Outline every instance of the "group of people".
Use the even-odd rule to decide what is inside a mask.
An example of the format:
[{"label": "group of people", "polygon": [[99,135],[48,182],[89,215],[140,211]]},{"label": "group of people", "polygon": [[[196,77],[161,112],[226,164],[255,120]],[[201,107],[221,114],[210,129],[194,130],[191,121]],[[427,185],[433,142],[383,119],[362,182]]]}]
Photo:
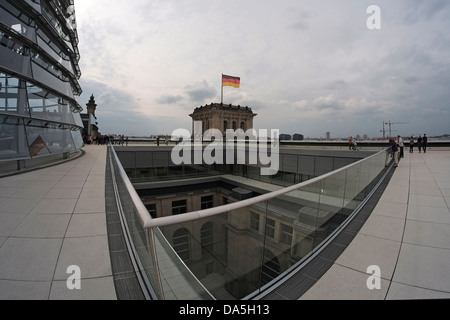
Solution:
[{"label": "group of people", "polygon": [[350,137],[348,142],[349,144],[349,150],[358,150],[357,139],[352,137]]},{"label": "group of people", "polygon": [[123,135],[116,135],[118,136],[111,135],[104,135],[98,134],[93,137],[90,135],[85,135],[83,138],[84,143],[87,144],[108,145],[111,141],[111,144],[123,145],[125,142],[127,146],[128,144],[128,138]]},{"label": "group of people", "polygon": [[[389,155],[393,156],[394,162],[394,167],[397,167],[400,159],[404,157],[404,142],[402,137],[399,134],[396,141],[391,137],[389,140],[390,147],[387,149],[385,166],[387,166]],[[417,139],[417,147],[420,154],[423,149],[425,154],[428,144],[428,138],[425,133],[422,138],[421,134]],[[409,142],[409,153],[413,153],[415,144],[414,136],[411,136]]]},{"label": "group of people", "polygon": [[[417,139],[417,147],[420,154],[423,149],[424,154],[426,151],[428,143],[428,138],[425,133],[422,138],[421,134]],[[414,138],[412,135],[410,138],[410,148],[409,153],[413,153],[414,147],[415,141],[414,143]]]},{"label": "group of people", "polygon": [[[157,146],[161,145],[160,144],[161,137],[159,135],[156,140]],[[167,146],[169,143],[169,137],[165,137],[164,140],[164,142]]]}]

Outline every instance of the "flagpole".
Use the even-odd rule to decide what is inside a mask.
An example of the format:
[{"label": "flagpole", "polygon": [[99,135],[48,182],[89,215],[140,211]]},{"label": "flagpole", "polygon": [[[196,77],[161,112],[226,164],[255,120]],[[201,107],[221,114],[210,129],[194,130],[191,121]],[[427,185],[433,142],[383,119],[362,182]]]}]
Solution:
[{"label": "flagpole", "polygon": [[223,82],[222,84],[223,78],[223,74],[222,72],[221,87],[221,104],[223,104]]}]

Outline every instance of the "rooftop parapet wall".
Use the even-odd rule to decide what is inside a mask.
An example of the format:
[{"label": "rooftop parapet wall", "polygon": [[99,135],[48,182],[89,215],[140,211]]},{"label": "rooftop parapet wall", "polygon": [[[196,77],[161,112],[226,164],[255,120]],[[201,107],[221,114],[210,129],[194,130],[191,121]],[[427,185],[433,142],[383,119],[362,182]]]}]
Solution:
[{"label": "rooftop parapet wall", "polygon": [[[345,166],[375,153],[370,151],[362,152],[350,152],[335,150],[311,150],[285,149],[281,148],[279,154],[280,157],[279,162],[280,166],[279,171],[316,176],[326,173]],[[171,147],[120,147],[116,146],[115,149],[118,156],[124,169],[156,168],[161,167],[171,167],[178,166],[171,161]]]}]

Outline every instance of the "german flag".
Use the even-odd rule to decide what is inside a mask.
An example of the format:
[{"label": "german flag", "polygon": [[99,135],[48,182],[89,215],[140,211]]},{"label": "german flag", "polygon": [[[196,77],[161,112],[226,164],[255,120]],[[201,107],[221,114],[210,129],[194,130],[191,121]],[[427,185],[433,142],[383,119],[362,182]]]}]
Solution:
[{"label": "german flag", "polygon": [[240,86],[240,77],[229,76],[227,75],[222,74],[222,87],[226,86],[230,86],[235,88],[239,88]]},{"label": "german flag", "polygon": [[46,148],[46,145],[44,141],[40,135],[39,135],[33,142],[29,147],[29,149],[31,156],[37,156],[40,151],[45,148]]}]

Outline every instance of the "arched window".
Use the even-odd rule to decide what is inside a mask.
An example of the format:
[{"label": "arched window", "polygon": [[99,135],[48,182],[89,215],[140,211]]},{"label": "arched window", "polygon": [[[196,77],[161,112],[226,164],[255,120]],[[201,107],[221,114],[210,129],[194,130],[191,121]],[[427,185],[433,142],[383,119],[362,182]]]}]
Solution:
[{"label": "arched window", "polygon": [[186,228],[181,228],[177,230],[176,230],[173,235],[173,248],[178,255],[182,260],[186,262],[190,261],[190,251],[189,234]]},{"label": "arched window", "polygon": [[225,120],[223,123],[223,132],[225,133],[228,128],[228,121]]},{"label": "arched window", "polygon": [[237,126],[236,128],[236,123],[234,120],[232,123],[232,129],[235,130],[236,130]]},{"label": "arched window", "polygon": [[240,130],[241,128],[244,132],[246,129],[245,128],[245,124],[246,123],[242,122],[240,124]]},{"label": "arched window", "polygon": [[208,254],[213,252],[214,248],[214,240],[213,227],[213,223],[211,222],[207,222],[201,227],[200,236],[201,241],[202,257],[203,257]]}]

